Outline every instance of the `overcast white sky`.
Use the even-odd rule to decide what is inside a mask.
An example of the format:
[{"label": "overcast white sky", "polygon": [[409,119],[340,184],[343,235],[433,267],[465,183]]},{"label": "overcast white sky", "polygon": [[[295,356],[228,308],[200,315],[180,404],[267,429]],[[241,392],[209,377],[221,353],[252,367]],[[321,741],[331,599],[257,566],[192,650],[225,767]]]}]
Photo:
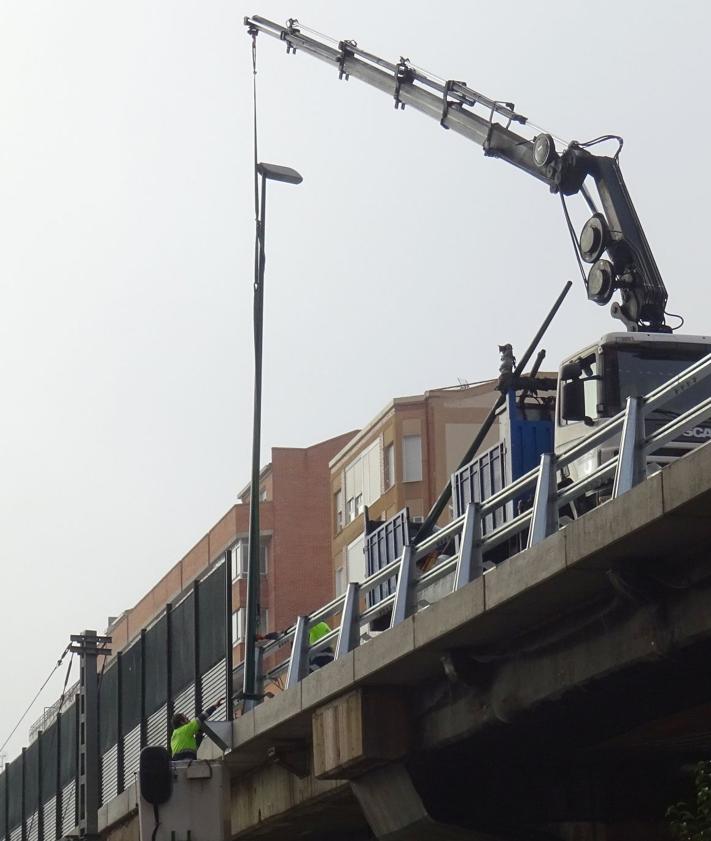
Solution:
[{"label": "overcast white sky", "polygon": [[[0,559],[3,575],[0,664],[0,745],[72,634],[129,608],[226,511],[249,476],[251,411],[252,174],[250,45],[241,18],[255,12],[281,22],[290,17],[394,60],[401,55],[445,78],[462,79],[491,97],[515,101],[520,112],[564,137],[584,140],[612,130],[624,135],[623,170],[670,293],[669,309],[687,316],[686,332],[711,332],[704,295],[709,185],[708,46],[711,6],[703,2],[456,2],[232,2],[52,0],[0,0]],[[298,168],[305,178],[301,187],[271,186],[267,246],[263,460],[273,445],[304,446],[362,425],[394,396],[497,375],[497,344],[509,340],[521,352],[566,279],[577,283],[545,342],[550,368],[565,354],[619,326],[604,310],[586,302],[557,198],[536,182],[410,109],[396,113],[390,99],[302,54],[287,57],[280,43],[259,38],[260,158]],[[27,738],[27,724],[60,692],[59,674],[6,750],[11,759]]]}]

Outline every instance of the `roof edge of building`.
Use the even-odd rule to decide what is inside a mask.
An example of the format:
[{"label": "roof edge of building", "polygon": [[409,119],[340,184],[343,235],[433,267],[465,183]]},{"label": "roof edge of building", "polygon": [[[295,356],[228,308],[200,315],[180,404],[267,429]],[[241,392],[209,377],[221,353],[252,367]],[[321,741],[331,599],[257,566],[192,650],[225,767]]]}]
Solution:
[{"label": "roof edge of building", "polygon": [[464,386],[450,386],[440,387],[428,390],[421,394],[398,397],[394,398],[387,403],[380,412],[367,423],[354,438],[349,441],[329,462],[329,468],[332,468],[354,448],[358,446],[389,413],[397,407],[409,404],[426,402],[429,397],[456,391],[482,391],[491,390],[497,385],[498,379],[491,379]]}]

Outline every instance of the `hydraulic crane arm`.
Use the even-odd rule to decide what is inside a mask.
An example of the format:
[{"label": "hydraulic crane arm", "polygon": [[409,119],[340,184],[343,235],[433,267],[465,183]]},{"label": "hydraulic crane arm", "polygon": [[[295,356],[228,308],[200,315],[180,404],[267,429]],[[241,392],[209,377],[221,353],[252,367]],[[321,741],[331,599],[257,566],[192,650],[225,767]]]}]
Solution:
[{"label": "hydraulic crane arm", "polygon": [[[297,21],[291,20],[285,27],[255,15],[244,20],[250,34],[264,33],[285,42],[288,52],[303,51],[333,66],[342,78],[356,78],[393,97],[395,108],[411,107],[439,121],[441,125],[471,140],[483,148],[485,155],[503,159],[548,185],[551,192],[567,196],[581,193],[594,213],[581,232],[578,248],[580,257],[592,265],[586,281],[588,297],[600,305],[607,304],[617,289],[623,301],[612,304],[612,314],[623,321],[629,330],[669,331],[664,321],[667,292],[622,177],[617,157],[597,156],[575,141],[559,153],[552,135],[541,133],[529,139],[511,130],[512,124],[527,125],[528,119],[515,111],[513,103],[492,100],[459,81],[441,81],[416,68],[405,58],[394,64],[364,51],[353,41],[333,42],[334,46],[302,32]],[[602,209],[599,213],[584,183],[589,175],[595,182]]]}]

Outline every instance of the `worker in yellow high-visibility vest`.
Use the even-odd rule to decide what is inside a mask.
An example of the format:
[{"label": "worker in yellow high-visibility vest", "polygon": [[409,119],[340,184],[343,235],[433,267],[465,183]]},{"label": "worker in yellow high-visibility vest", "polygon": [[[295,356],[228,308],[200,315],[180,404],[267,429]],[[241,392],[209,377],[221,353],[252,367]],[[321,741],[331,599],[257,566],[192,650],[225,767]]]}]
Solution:
[{"label": "worker in yellow high-visibility vest", "polygon": [[[309,672],[315,671],[331,662],[334,658],[334,654],[331,647],[327,647],[310,655],[309,660]],[[314,625],[309,631],[309,645],[313,646],[317,641],[331,632],[331,628],[324,620]]]},{"label": "worker in yellow high-visibility vest", "polygon": [[191,720],[183,713],[176,713],[172,718],[173,729],[170,746],[173,760],[181,760],[196,759],[202,725],[222,704],[223,699],[221,699],[198,715],[195,719]]}]

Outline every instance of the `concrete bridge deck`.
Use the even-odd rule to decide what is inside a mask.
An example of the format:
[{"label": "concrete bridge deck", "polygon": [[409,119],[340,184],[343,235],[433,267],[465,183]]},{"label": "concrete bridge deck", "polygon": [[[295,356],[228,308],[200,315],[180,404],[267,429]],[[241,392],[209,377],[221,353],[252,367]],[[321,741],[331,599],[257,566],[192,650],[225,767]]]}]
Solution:
[{"label": "concrete bridge deck", "polygon": [[[652,839],[665,837],[660,815],[674,797],[678,767],[711,748],[711,682],[707,667],[711,636],[711,447],[704,445],[614,500],[588,513],[538,545],[507,560],[469,584],[367,642],[231,723],[230,748],[223,752],[206,740],[200,756],[225,759],[232,777],[232,834],[234,838],[473,838]],[[101,810],[106,838],[133,838],[135,793],[130,790]]]}]

